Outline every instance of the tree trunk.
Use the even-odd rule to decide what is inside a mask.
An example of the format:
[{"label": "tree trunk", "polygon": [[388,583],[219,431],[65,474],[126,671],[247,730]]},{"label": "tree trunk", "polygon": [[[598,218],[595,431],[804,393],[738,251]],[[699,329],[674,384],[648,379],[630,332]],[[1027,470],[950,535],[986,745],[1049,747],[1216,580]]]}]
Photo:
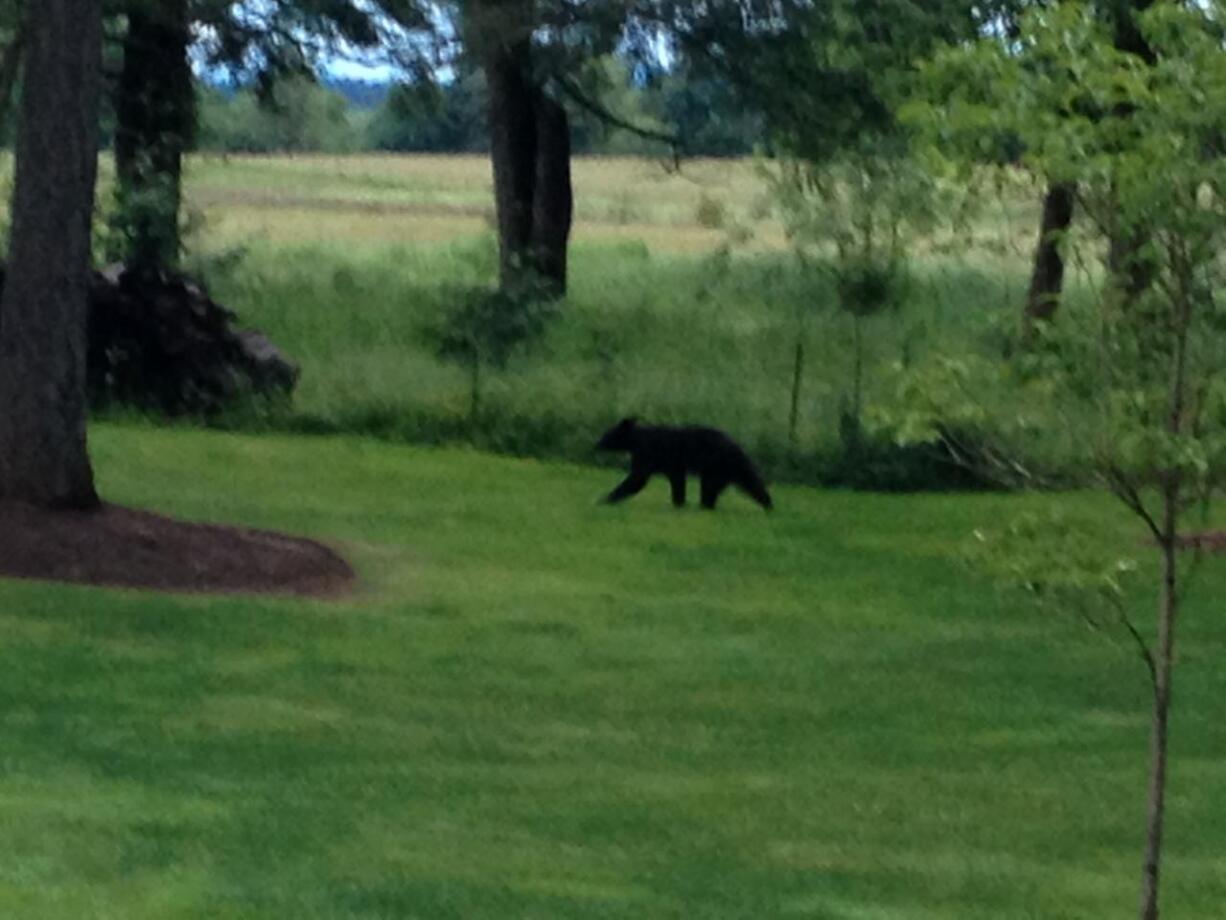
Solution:
[{"label": "tree trunk", "polygon": [[11,140],[14,109],[13,100],[14,92],[20,73],[24,51],[24,20],[20,20],[16,27],[0,57],[0,143],[7,143]]},{"label": "tree trunk", "polygon": [[488,89],[488,115],[500,260],[500,281],[504,288],[514,283],[530,265],[537,142],[535,102],[536,90],[527,77],[530,50],[528,39],[510,45],[491,41],[485,56],[485,71]]},{"label": "tree trunk", "polygon": [[1111,0],[1111,11],[1113,34],[1113,43],[1116,49],[1139,57],[1148,65],[1156,64],[1157,58],[1152,48],[1146,41],[1137,24],[1137,16],[1152,7],[1154,0]]},{"label": "tree trunk", "polygon": [[565,108],[558,102],[538,91],[535,109],[537,135],[532,230],[533,268],[554,294],[559,296],[565,293],[567,277],[567,249],[573,214],[573,198],[570,168],[571,149],[569,121]]},{"label": "tree trunk", "polygon": [[1149,234],[1144,227],[1131,227],[1113,232],[1109,244],[1107,264],[1112,283],[1117,287],[1125,302],[1132,302],[1152,284],[1154,277],[1154,267],[1142,254]]},{"label": "tree trunk", "polygon": [[1162,588],[1160,602],[1151,723],[1150,766],[1147,802],[1146,837],[1139,916],[1143,920],[1159,920],[1159,883],[1164,820],[1169,716],[1175,631],[1179,602],[1177,575],[1177,551],[1175,519],[1177,497],[1168,489],[1164,502],[1166,507],[1162,541]]},{"label": "tree trunk", "polygon": [[1075,185],[1071,183],[1051,183],[1045,195],[1039,233],[1034,254],[1032,274],[1024,314],[1024,326],[1031,329],[1036,322],[1049,320],[1056,312],[1062,292],[1065,265],[1060,250],[1060,244],[1072,221],[1074,205]]},{"label": "tree trunk", "polygon": [[550,294],[564,295],[567,277],[567,246],[574,211],[570,171],[570,143],[568,115],[560,103],[550,97],[533,81],[530,37],[509,41],[486,35],[482,46],[489,101],[489,122],[500,258],[500,284],[504,289],[515,288],[526,282],[543,282]]},{"label": "tree trunk", "polygon": [[797,445],[799,404],[804,365],[804,348],[803,331],[798,328],[794,348],[793,369],[791,386],[788,425],[788,432],[789,444],[793,447]]},{"label": "tree trunk", "polygon": [[123,66],[116,90],[116,125],[115,144],[117,213],[114,224],[123,245],[113,254],[138,270],[154,270],[176,264],[181,251],[179,219],[183,154],[191,142],[195,125],[195,96],[188,53],[190,30],[186,0],[161,0],[157,3],[131,0],[128,11],[128,26],[123,46]]},{"label": "tree trunk", "polygon": [[86,446],[85,382],[87,298],[91,221],[97,158],[98,97],[100,81],[101,0],[41,0],[30,5],[7,275],[0,301],[0,500],[17,500],[49,507],[86,508],[98,504]]},{"label": "tree trunk", "polygon": [[[1159,920],[1159,884],[1164,823],[1168,740],[1168,724],[1173,673],[1175,633],[1180,601],[1178,565],[1179,515],[1182,498],[1180,472],[1169,468],[1161,478],[1162,518],[1157,533],[1162,555],[1162,582],[1157,628],[1157,645],[1153,666],[1153,707],[1151,721],[1150,770],[1147,800],[1146,837],[1139,915],[1142,920]],[[1188,345],[1193,311],[1193,272],[1185,258],[1174,258],[1173,273],[1177,282],[1175,347],[1172,358],[1165,433],[1174,440],[1184,433],[1186,405]]]},{"label": "tree trunk", "polygon": [[[1131,302],[1148,288],[1154,280],[1154,267],[1142,254],[1149,237],[1147,229],[1141,226],[1119,228],[1111,233],[1107,263],[1110,274],[1126,302]],[[1134,55],[1150,66],[1156,64],[1157,56],[1137,26],[1136,17],[1153,5],[1153,0],[1112,0],[1111,10],[1114,47],[1119,51]],[[1131,111],[1126,106],[1117,109],[1117,115],[1126,116]]]}]

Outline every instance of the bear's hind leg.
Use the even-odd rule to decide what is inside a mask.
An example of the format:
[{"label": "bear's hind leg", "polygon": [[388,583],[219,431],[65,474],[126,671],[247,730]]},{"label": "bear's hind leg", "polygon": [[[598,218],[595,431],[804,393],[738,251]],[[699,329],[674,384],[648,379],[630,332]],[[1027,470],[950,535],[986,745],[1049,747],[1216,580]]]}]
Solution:
[{"label": "bear's hind leg", "polygon": [[707,474],[701,478],[701,506],[707,510],[714,510],[719,497],[728,484],[728,479]]}]

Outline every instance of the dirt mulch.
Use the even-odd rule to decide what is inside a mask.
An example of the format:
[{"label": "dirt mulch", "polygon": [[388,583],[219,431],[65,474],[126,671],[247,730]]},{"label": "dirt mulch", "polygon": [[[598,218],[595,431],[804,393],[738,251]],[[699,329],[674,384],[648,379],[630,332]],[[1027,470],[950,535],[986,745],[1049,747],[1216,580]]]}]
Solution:
[{"label": "dirt mulch", "polygon": [[1180,548],[1187,549],[1201,550],[1214,553],[1226,553],[1226,531],[1208,531],[1198,533],[1188,534],[1180,538],[1179,543]]},{"label": "dirt mulch", "polygon": [[336,552],[312,540],[254,529],[184,522],[153,513],[104,504],[100,509],[86,512],[48,511],[19,504],[0,504],[0,576],[182,592],[278,594],[331,598],[343,595],[354,585],[354,571]]}]

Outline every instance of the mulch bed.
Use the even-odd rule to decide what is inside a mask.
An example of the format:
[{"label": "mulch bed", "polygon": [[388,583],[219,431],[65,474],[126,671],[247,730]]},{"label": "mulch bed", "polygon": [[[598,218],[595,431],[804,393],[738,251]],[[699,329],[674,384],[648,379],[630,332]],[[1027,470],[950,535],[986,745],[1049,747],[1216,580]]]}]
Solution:
[{"label": "mulch bed", "polygon": [[1226,531],[1208,531],[1186,535],[1179,539],[1179,548],[1190,549],[1197,549],[1215,553],[1226,552]]},{"label": "mulch bed", "polygon": [[0,504],[0,576],[182,592],[281,594],[328,598],[343,595],[354,585],[354,572],[338,553],[312,540],[268,531],[178,521],[158,514],[106,504],[88,512],[48,511],[23,504]]}]

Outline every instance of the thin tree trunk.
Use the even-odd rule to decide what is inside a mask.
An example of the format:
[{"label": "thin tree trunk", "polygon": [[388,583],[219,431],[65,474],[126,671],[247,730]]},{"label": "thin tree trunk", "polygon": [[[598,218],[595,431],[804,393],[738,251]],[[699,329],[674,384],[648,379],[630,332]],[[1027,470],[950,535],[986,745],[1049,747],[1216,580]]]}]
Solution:
[{"label": "thin tree trunk", "polygon": [[481,405],[481,356],[474,356],[470,368],[470,397],[469,420],[470,436],[476,434],[479,420]]},{"label": "thin tree trunk", "polygon": [[857,431],[859,431],[862,411],[863,354],[862,318],[858,314],[853,316],[853,351],[854,355],[853,374],[853,415]]},{"label": "thin tree trunk", "polygon": [[124,246],[114,255],[140,271],[176,265],[181,251],[179,224],[183,154],[192,141],[195,125],[195,96],[189,59],[190,29],[186,0],[162,0],[154,4],[132,1],[128,11],[128,26],[123,46],[123,66],[116,90],[116,119],[115,149],[118,209],[116,224]]},{"label": "thin tree trunk", "polygon": [[1148,238],[1148,232],[1142,227],[1130,227],[1113,233],[1109,243],[1107,266],[1112,279],[1127,303],[1133,301],[1150,286],[1154,278],[1154,267],[1144,258],[1143,249]]},{"label": "thin tree trunk", "polygon": [[1162,550],[1162,588],[1160,601],[1150,746],[1150,768],[1147,801],[1146,835],[1139,917],[1143,920],[1159,920],[1159,884],[1165,809],[1168,733],[1175,632],[1179,601],[1177,578],[1177,552],[1174,519],[1175,502],[1168,493]]},{"label": "thin tree trunk", "polygon": [[1065,266],[1060,247],[1063,236],[1071,225],[1074,207],[1075,185],[1071,183],[1051,183],[1045,195],[1038,238],[1035,249],[1031,279],[1024,312],[1024,325],[1028,330],[1037,322],[1049,320],[1056,312],[1062,292]]},{"label": "thin tree trunk", "polygon": [[[1139,915],[1142,920],[1159,920],[1159,887],[1165,808],[1169,716],[1173,673],[1175,633],[1180,601],[1177,560],[1181,495],[1180,473],[1176,470],[1167,470],[1161,480],[1162,519],[1158,529],[1162,560],[1162,577],[1153,685],[1153,706],[1151,722],[1150,771],[1147,799],[1146,838]],[[1173,260],[1179,295],[1175,304],[1177,329],[1171,368],[1165,429],[1167,435],[1174,438],[1183,433],[1186,403],[1188,339],[1193,309],[1191,294],[1191,268],[1181,252],[1175,251]]]},{"label": "thin tree trunk", "polygon": [[0,300],[0,500],[17,500],[49,507],[86,508],[98,504],[86,446],[85,380],[87,303],[91,219],[96,172],[101,36],[101,0],[39,0],[29,11],[7,277]]},{"label": "thin tree trunk", "polygon": [[789,442],[794,448],[797,442],[799,404],[804,362],[804,344],[802,331],[798,330],[795,344],[788,427]]}]

